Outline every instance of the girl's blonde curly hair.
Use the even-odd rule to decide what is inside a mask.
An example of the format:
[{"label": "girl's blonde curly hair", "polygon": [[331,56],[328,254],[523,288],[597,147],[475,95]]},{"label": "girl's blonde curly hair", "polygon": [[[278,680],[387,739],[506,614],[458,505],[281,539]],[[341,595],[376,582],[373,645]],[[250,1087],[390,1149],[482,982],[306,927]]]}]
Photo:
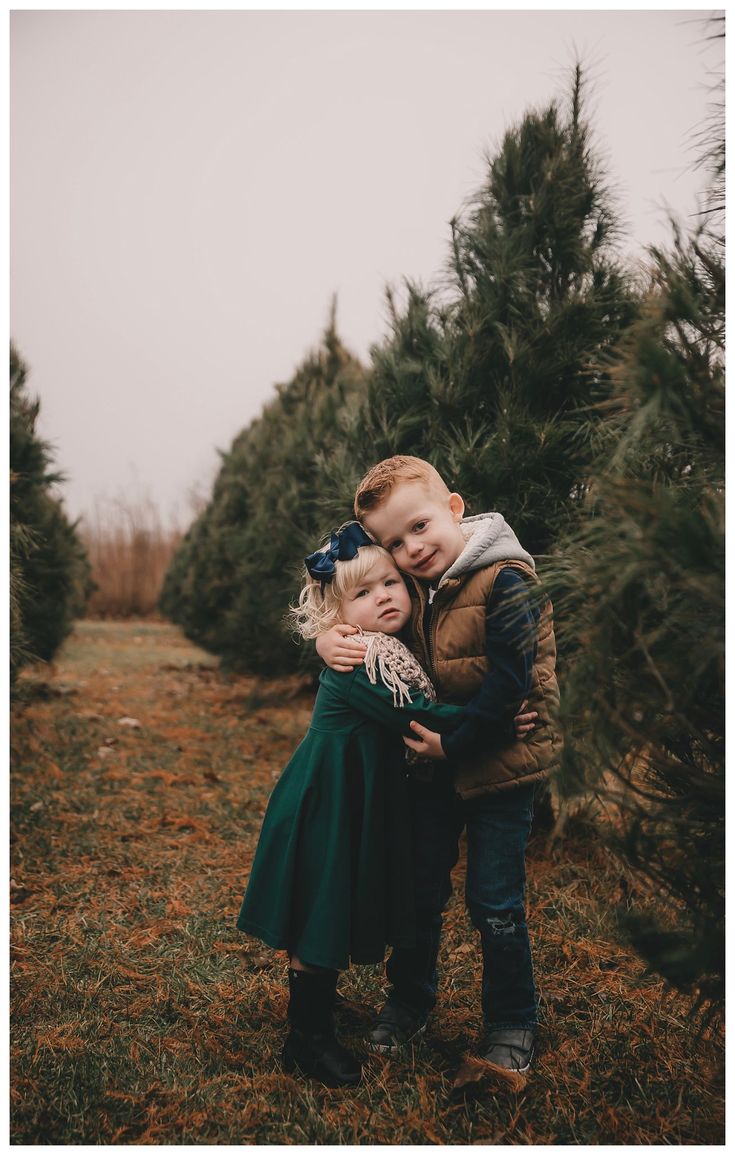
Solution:
[{"label": "girl's blonde curly hair", "polygon": [[306,639],[316,638],[341,621],[341,609],[344,598],[353,588],[361,583],[380,558],[386,558],[394,564],[391,555],[379,545],[361,545],[355,557],[348,561],[335,560],[335,571],[331,582],[324,585],[323,594],[320,581],[314,579],[304,570],[305,582],[296,605],[290,607],[285,619],[291,629]]}]

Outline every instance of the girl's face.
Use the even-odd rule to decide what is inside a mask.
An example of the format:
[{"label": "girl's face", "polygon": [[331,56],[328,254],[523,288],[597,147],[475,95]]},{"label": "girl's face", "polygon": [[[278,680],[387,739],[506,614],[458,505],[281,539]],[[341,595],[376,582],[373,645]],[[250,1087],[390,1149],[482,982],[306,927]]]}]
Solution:
[{"label": "girl's face", "polygon": [[410,618],[411,608],[410,596],[402,578],[391,560],[386,557],[378,559],[360,583],[348,591],[343,600],[341,608],[341,618],[344,623],[358,627],[366,631],[397,634]]}]

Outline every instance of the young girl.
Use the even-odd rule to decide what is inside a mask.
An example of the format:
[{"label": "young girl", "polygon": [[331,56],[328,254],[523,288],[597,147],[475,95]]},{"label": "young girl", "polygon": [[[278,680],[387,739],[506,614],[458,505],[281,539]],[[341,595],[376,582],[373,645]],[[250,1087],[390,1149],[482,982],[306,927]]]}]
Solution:
[{"label": "young girl", "polygon": [[323,670],[309,731],[284,770],[270,798],[237,928],[289,953],[289,1032],[282,1055],[286,1071],[297,1068],[331,1086],[355,1085],[361,1077],[360,1063],[335,1037],[333,1015],[338,972],[353,963],[382,963],[386,944],[412,946],[414,941],[414,906],[404,736],[411,736],[410,723],[414,719],[443,733],[456,727],[465,715],[462,708],[437,704],[432,685],[410,651],[394,637],[408,621],[411,607],[408,591],[389,554],[370,540],[357,522],[332,533],[330,544],[306,558],[307,580],[291,619],[304,638],[314,638],[338,622],[358,627],[367,646],[365,662],[349,675]]}]

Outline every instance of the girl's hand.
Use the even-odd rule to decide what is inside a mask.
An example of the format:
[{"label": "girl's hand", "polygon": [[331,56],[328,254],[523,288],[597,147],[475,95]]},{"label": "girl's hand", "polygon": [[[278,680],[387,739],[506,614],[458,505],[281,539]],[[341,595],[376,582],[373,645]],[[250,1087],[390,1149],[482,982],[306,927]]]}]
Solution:
[{"label": "girl's hand", "polygon": [[409,725],[416,736],[412,738],[404,737],[404,743],[423,757],[439,760],[447,759],[442,746],[440,734],[430,730],[414,720]]},{"label": "girl's hand", "polygon": [[537,711],[523,712],[529,703],[526,698],[519,708],[519,712],[514,719],[515,734],[517,740],[523,740],[526,734],[532,732],[535,728],[535,721],[538,717]]},{"label": "girl's hand", "polygon": [[328,667],[338,672],[351,672],[353,668],[363,663],[366,648],[364,643],[349,636],[357,633],[356,627],[344,624],[337,624],[316,639],[316,648],[319,655]]}]

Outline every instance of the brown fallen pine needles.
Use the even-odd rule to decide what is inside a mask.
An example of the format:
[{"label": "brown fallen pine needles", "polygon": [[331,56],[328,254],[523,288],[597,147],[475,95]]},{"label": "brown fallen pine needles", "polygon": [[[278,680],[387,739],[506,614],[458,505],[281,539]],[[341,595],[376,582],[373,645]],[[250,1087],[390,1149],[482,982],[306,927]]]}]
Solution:
[{"label": "brown fallen pine needles", "polygon": [[[54,669],[27,671],[14,710],[11,830],[12,996],[11,1121],[13,1143],[56,1144],[717,1144],[723,1141],[720,1039],[698,1034],[685,1001],[652,976],[617,936],[613,908],[630,896],[631,881],[602,849],[590,827],[572,825],[552,858],[537,836],[529,855],[529,915],[544,1021],[537,1063],[521,1089],[478,1078],[473,1094],[457,1094],[451,1085],[480,1035],[478,950],[462,904],[463,864],[459,864],[443,937],[440,1002],[421,1045],[398,1060],[366,1057],[364,1082],[354,1091],[329,1090],[283,1073],[279,1061],[287,994],[284,958],[234,928],[268,793],[308,722],[313,690],[298,678],[273,682],[227,677],[165,622],[80,622]],[[357,1049],[383,988],[381,967],[353,968],[340,979],[342,1035]],[[140,721],[139,727],[117,725],[124,716]]]}]

